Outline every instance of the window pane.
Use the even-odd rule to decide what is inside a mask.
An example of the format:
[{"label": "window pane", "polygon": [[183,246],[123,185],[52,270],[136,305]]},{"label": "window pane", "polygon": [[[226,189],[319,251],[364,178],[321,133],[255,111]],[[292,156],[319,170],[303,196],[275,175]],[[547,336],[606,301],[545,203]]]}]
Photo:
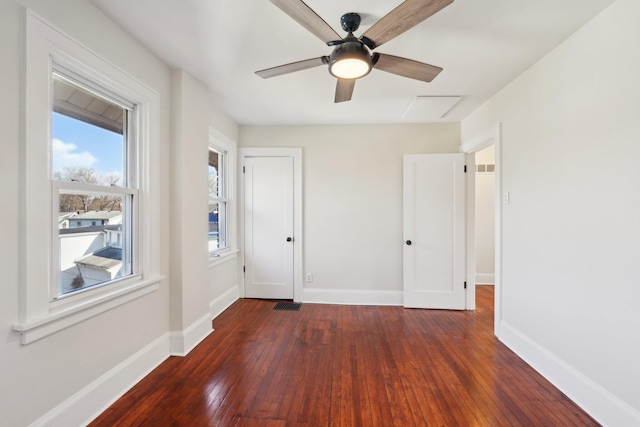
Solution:
[{"label": "window pane", "polygon": [[227,207],[226,203],[225,176],[226,172],[225,167],[225,153],[217,151],[213,149],[209,149],[208,168],[208,185],[209,191],[208,210],[209,232],[208,239],[210,252],[227,247],[226,238],[226,211]]},{"label": "window pane", "polygon": [[223,154],[209,149],[209,165],[208,169],[209,177],[209,199],[215,198],[224,197],[222,187],[223,167],[224,163],[223,158]]},{"label": "window pane", "polygon": [[[128,212],[131,196],[96,194],[70,194],[62,191],[59,195],[61,207],[59,217],[59,255],[60,263],[58,277],[59,296],[120,278],[131,274],[130,249],[130,222]],[[62,210],[63,200],[69,198],[83,200],[89,204],[96,199],[109,199],[113,209],[68,212]]]},{"label": "window pane", "polygon": [[223,218],[225,217],[226,205],[225,203],[209,203],[209,252],[226,247],[224,238],[225,232],[225,228]]},{"label": "window pane", "polygon": [[119,105],[97,96],[81,88],[54,74],[54,85],[52,133],[52,179],[60,181],[76,181],[94,184],[123,186],[125,168],[125,137],[124,133],[127,110]]}]

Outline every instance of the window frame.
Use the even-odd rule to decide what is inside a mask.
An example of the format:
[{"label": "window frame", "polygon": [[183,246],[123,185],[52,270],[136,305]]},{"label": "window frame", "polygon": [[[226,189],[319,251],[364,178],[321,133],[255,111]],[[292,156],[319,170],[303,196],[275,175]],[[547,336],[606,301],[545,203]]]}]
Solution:
[{"label": "window frame", "polygon": [[[208,149],[209,154],[212,151],[223,157],[222,158],[222,162],[218,166],[217,172],[218,174],[218,197],[211,198],[209,194],[208,201],[212,201],[220,206],[220,204],[224,204],[224,209],[222,214],[220,208],[218,211],[218,248],[209,251],[209,256],[214,258],[218,254],[229,250],[228,231],[228,214],[227,212],[229,207],[228,188],[228,171],[228,152],[221,147],[210,143]],[[225,236],[222,241],[223,245],[221,246],[221,236]],[[224,229],[222,233],[219,230]]]},{"label": "window frame", "polygon": [[[159,134],[159,94],[52,26],[28,9],[24,9],[24,55],[21,86],[22,102],[22,123],[20,173],[20,281],[19,319],[13,324],[13,329],[21,334],[21,343],[28,344],[158,289],[161,280],[159,256]],[[135,168],[138,195],[137,226],[133,232],[137,245],[135,264],[139,267],[138,274],[124,278],[106,286],[94,287],[62,299],[51,301],[52,266],[56,261],[52,247],[58,226],[52,207],[54,190],[50,163],[53,85],[52,74],[54,70],[63,69],[99,88],[133,102],[137,111],[133,123],[137,136],[133,155],[136,159],[130,167]],[[49,212],[49,221],[41,212]]]},{"label": "window frame", "polygon": [[[59,213],[59,195],[64,194],[106,194],[122,197],[125,207],[122,212],[123,219],[122,223],[128,228],[126,235],[122,263],[129,263],[124,267],[128,272],[125,277],[120,277],[91,286],[66,293],[60,293],[60,240],[58,227],[52,227],[52,269],[50,283],[50,301],[55,302],[101,286],[108,286],[115,282],[126,279],[138,274],[137,257],[137,249],[139,245],[135,238],[138,225],[138,200],[139,196],[137,175],[136,160],[137,131],[135,127],[137,110],[135,103],[111,92],[104,94],[104,89],[96,87],[93,83],[60,65],[54,60],[52,64],[51,78],[62,80],[69,84],[94,95],[97,99],[103,99],[127,111],[123,128],[124,150],[122,186],[110,186],[71,181],[59,181],[52,178],[52,220],[57,224]],[[55,110],[52,103],[50,112],[51,116]],[[98,225],[96,221],[92,221],[92,226]]]},{"label": "window frame", "polygon": [[[223,175],[222,180],[225,193],[225,197],[221,198],[226,204],[225,220],[226,222],[226,247],[217,249],[209,252],[209,263],[210,267],[224,261],[229,257],[238,253],[236,238],[236,214],[235,187],[236,172],[237,152],[236,144],[215,129],[210,128],[207,155],[213,150],[224,155]],[[207,187],[207,201],[209,198]]]}]

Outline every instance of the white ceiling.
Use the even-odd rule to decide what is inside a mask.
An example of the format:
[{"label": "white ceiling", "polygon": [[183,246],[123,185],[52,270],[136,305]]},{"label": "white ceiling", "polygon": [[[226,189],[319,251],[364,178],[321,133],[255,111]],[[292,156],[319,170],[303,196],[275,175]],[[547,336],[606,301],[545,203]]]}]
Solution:
[{"label": "white ceiling", "polygon": [[[375,50],[443,67],[444,71],[430,84],[375,70],[356,83],[352,101],[334,105],[335,80],[324,66],[263,80],[253,73],[258,70],[330,54],[331,49],[267,0],[90,0],[97,6],[172,67],[183,69],[207,85],[215,102],[240,124],[312,124],[424,122],[461,120],[615,0],[458,0],[433,16]],[[340,16],[347,12],[358,12],[364,18],[356,37],[401,2],[397,0],[306,0],[307,4],[341,35]],[[424,101],[431,97],[462,97],[442,118],[432,108],[413,112],[411,105],[441,105],[441,102],[414,102],[414,98]]]}]

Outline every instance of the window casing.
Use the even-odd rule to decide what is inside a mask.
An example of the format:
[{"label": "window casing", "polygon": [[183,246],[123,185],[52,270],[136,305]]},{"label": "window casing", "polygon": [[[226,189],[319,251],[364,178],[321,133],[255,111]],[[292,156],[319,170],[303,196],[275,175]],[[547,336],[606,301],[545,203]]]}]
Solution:
[{"label": "window casing", "polygon": [[[20,175],[20,245],[19,249],[20,293],[19,319],[13,324],[13,329],[21,334],[22,343],[27,344],[159,289],[160,276],[159,247],[160,234],[159,221],[159,94],[52,26],[29,10],[25,8],[23,80],[22,88],[23,108]],[[127,142],[126,169],[127,185],[107,186],[53,179],[51,131],[53,124],[54,71],[101,97],[105,97],[121,105],[127,105],[134,113],[127,116],[127,135],[133,139]],[[79,292],[71,292],[61,297],[58,285],[61,257],[59,240],[63,229],[78,226],[91,226],[92,221],[58,215],[61,195],[118,197],[127,212],[130,232],[115,229],[131,239],[131,274],[108,282],[108,286],[92,286]],[[96,219],[96,228],[102,226],[102,221]]]}]

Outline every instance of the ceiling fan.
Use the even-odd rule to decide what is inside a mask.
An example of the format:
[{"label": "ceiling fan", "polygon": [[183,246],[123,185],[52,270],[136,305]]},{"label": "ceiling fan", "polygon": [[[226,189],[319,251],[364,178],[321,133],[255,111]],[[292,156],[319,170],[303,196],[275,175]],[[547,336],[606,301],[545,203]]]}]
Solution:
[{"label": "ceiling fan", "polygon": [[341,17],[341,25],[347,36],[343,39],[326,22],[301,0],[269,0],[275,5],[329,46],[335,46],[330,55],[291,63],[258,71],[257,75],[263,78],[269,78],[322,65],[328,65],[329,72],[338,79],[334,101],[337,103],[351,100],[356,79],[366,76],[373,68],[402,76],[427,82],[431,82],[442,70],[443,68],[400,57],[379,53],[370,53],[376,48],[406,31],[451,4],[454,0],[406,0],[374,24],[358,39],[353,34],[359,27],[362,18],[356,13],[347,13]]}]

